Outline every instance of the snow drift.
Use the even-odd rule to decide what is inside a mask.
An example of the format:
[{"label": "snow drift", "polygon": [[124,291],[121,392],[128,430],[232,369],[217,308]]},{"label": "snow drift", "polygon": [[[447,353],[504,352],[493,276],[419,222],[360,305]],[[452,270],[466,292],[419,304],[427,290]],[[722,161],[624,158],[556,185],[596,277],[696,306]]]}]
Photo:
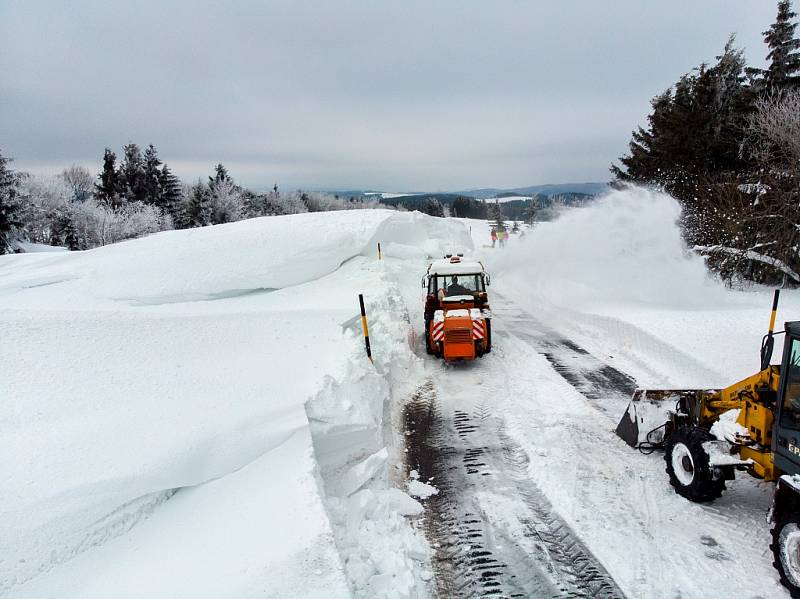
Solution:
[{"label": "snow drift", "polygon": [[[384,472],[370,489],[380,504],[343,536],[331,523],[313,451],[309,415],[317,421],[316,431],[360,431],[361,450],[376,452],[384,443],[382,417],[389,393],[382,375],[349,366],[364,359],[360,338],[345,326],[358,312],[357,293],[364,292],[371,307],[386,306],[387,321],[374,327],[373,348],[403,365],[411,354],[402,336],[407,316],[389,309],[396,293],[382,279],[383,264],[374,259],[377,240],[418,256],[468,239],[456,224],[418,214],[375,210],[271,217],[188,231],[172,231],[85,252],[0,256],[0,398],[0,452],[4,457],[0,480],[0,594],[23,597],[74,596],[88,597],[129,596],[152,595],[151,577],[168,596],[220,597],[220,581],[229,581],[230,596],[284,594],[286,582],[295,581],[297,596],[349,596],[348,581],[372,590],[410,587],[410,567],[425,556],[401,516],[381,528],[374,520],[403,503],[381,501],[390,477]],[[380,555],[371,560],[361,554],[359,530],[365,527],[386,532],[385,550],[399,555],[390,569]],[[308,555],[308,560],[281,558],[283,521],[301,528],[291,555]],[[364,455],[325,456],[345,470]],[[191,520],[193,531],[165,540],[158,531],[176,531]],[[357,577],[343,560],[359,554]],[[264,511],[245,519],[240,515],[260,504]],[[355,548],[341,553],[343,539]]]}]

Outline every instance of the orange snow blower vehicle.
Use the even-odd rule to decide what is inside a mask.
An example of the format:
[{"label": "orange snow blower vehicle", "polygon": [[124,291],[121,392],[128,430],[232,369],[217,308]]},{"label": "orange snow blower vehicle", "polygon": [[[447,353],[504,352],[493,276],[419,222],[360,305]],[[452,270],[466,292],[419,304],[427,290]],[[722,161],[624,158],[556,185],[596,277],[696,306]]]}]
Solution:
[{"label": "orange snow blower vehicle", "polygon": [[424,313],[426,350],[430,354],[442,357],[447,361],[472,360],[491,351],[491,315],[486,289],[490,283],[490,278],[479,261],[465,260],[462,255],[448,255],[430,264],[421,285],[427,289]]}]

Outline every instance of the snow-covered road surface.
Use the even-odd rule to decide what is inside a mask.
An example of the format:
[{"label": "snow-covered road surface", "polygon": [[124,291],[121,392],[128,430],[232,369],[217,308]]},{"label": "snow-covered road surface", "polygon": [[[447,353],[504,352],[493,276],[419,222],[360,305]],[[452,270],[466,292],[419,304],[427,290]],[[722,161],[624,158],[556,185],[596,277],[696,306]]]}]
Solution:
[{"label": "snow-covered road surface", "polygon": [[667,482],[662,454],[640,455],[615,436],[613,429],[629,398],[633,380],[585,351],[503,297],[493,304],[494,352],[475,363],[447,365],[432,359],[427,363],[429,380],[409,402],[407,412],[410,464],[441,491],[427,501],[425,529],[433,545],[439,596],[548,596],[699,598],[716,596],[787,597],[772,568],[765,514],[771,499],[771,487],[744,476],[730,485],[722,499],[710,505],[695,505],[674,494]]}]

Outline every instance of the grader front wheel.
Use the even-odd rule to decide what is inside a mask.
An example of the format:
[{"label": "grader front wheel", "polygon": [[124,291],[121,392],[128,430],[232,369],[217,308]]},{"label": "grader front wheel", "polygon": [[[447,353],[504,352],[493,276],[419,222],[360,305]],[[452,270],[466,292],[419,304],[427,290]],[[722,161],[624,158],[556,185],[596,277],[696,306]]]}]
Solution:
[{"label": "grader front wheel", "polygon": [[772,531],[773,540],[771,547],[774,558],[774,566],[778,570],[782,584],[789,589],[792,598],[800,598],[800,514],[794,513],[787,513],[778,518]]},{"label": "grader front wheel", "polygon": [[668,438],[665,443],[665,449],[666,471],[669,476],[670,482],[678,494],[694,502],[708,502],[720,497],[725,487],[724,479],[714,477],[713,469],[709,464],[709,457],[702,444],[715,438],[706,430],[698,427],[687,426],[678,428]]}]

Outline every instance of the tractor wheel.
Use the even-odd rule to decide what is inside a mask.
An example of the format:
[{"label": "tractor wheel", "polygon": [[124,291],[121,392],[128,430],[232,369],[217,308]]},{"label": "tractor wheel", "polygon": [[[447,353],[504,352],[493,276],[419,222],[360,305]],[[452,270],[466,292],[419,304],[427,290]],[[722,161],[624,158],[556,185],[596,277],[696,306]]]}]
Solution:
[{"label": "tractor wheel", "polygon": [[485,341],[486,341],[484,353],[490,353],[492,348],[491,319],[487,318],[485,320]]},{"label": "tractor wheel", "polygon": [[719,498],[725,488],[724,478],[715,479],[713,469],[709,464],[709,457],[702,444],[715,438],[704,428],[685,426],[677,429],[668,437],[665,443],[665,449],[666,471],[669,476],[670,482],[678,494],[694,502],[707,502]]},{"label": "tractor wheel", "polygon": [[778,570],[782,584],[790,591],[791,598],[800,598],[800,514],[793,512],[786,512],[778,517],[772,530],[772,542],[771,547],[774,558],[774,566]]},{"label": "tractor wheel", "polygon": [[426,353],[430,355],[434,353],[434,352],[431,348],[430,330],[432,321],[426,319],[425,324],[425,345]]}]

